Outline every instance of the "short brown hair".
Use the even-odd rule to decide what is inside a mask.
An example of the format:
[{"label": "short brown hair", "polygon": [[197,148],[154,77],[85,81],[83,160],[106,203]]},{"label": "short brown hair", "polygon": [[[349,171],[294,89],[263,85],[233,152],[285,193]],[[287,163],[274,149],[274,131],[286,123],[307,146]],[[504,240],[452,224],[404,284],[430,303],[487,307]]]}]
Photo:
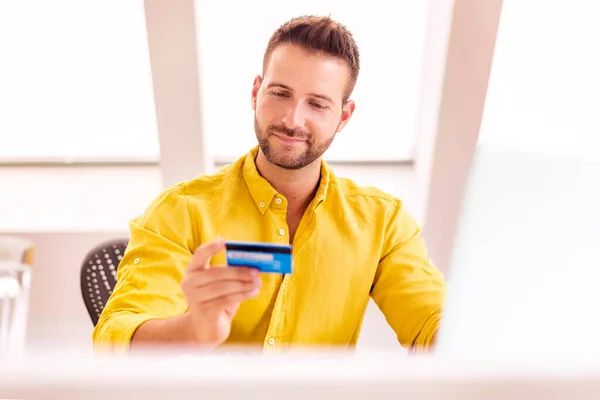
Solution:
[{"label": "short brown hair", "polygon": [[270,38],[263,59],[263,75],[264,75],[271,55],[276,47],[283,44],[292,44],[297,45],[307,50],[326,54],[340,59],[346,62],[350,70],[350,80],[343,99],[346,103],[354,88],[360,68],[359,50],[351,33],[347,28],[328,17],[310,16],[300,16],[286,22],[275,31]]}]

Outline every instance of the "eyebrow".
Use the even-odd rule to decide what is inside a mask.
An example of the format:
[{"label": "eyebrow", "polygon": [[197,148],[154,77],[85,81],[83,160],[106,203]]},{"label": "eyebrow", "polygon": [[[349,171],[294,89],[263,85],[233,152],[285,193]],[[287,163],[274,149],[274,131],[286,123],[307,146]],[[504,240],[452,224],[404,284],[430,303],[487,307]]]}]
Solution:
[{"label": "eyebrow", "polygon": [[[280,87],[282,88],[293,92],[292,88],[282,83],[278,82],[273,82],[268,85],[268,88],[275,87]],[[309,93],[310,96],[316,97],[322,99],[331,103],[334,103],[333,100],[329,97],[325,95],[314,93]]]}]

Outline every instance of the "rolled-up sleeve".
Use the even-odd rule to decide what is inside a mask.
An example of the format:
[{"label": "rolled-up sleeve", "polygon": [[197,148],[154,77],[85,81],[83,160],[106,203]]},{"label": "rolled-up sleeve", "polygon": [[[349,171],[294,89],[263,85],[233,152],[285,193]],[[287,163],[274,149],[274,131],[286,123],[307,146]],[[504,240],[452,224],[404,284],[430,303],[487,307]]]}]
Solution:
[{"label": "rolled-up sleeve", "polygon": [[445,294],[445,284],[443,275],[438,271],[428,257],[425,245],[420,233],[420,228],[414,220],[402,207],[399,202],[390,208],[381,259],[376,274],[371,296],[385,316],[386,320],[395,332],[400,343],[404,347],[418,351],[427,350],[439,326]]},{"label": "rolled-up sleeve", "polygon": [[136,329],[143,323],[151,319],[171,317],[185,312],[187,306],[180,285],[195,245],[193,221],[187,204],[184,186],[180,185],[164,192],[154,200],[142,216],[130,222],[130,234],[128,246],[118,267],[117,282],[112,294],[106,304],[92,335],[94,346],[97,350],[126,350]]}]

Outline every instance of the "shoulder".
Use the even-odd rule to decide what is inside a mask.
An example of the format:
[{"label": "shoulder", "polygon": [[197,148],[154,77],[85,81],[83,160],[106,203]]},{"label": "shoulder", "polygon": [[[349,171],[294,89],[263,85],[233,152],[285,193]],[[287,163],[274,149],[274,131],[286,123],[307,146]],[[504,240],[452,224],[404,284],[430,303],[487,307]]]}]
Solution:
[{"label": "shoulder", "polygon": [[154,198],[145,213],[146,216],[167,213],[171,214],[177,211],[186,211],[191,207],[220,199],[223,192],[229,183],[238,179],[236,173],[239,169],[238,165],[233,164],[224,167],[212,174],[202,174],[190,180],[184,181],[166,188]]},{"label": "shoulder", "polygon": [[362,186],[350,179],[341,177],[332,177],[331,182],[332,186],[330,192],[331,196],[330,207],[331,211],[338,213],[341,209],[347,216],[351,215],[360,220],[365,221],[365,225],[374,226],[385,231],[387,235],[402,232],[402,236],[418,234],[420,227],[411,213],[407,211],[401,199],[391,194],[373,186]]},{"label": "shoulder", "polygon": [[182,183],[182,195],[198,198],[205,198],[217,196],[230,184],[241,178],[241,169],[239,165],[235,164],[230,164],[211,174],[204,174],[186,182]]},{"label": "shoulder", "polygon": [[411,240],[419,235],[420,227],[414,218],[406,209],[401,199],[376,187],[359,185],[351,179],[337,177],[331,180],[332,187],[328,194],[328,205],[326,209],[336,221],[355,227],[369,237],[378,241],[382,251],[387,252],[396,247]]},{"label": "shoulder", "polygon": [[342,177],[332,176],[331,183],[332,194],[341,201],[356,207],[365,207],[369,206],[373,211],[373,207],[380,212],[389,212],[402,208],[402,201],[397,197],[378,188],[371,186],[366,186],[360,185],[351,179]]},{"label": "shoulder", "polygon": [[243,158],[231,164],[227,165],[212,173],[200,175],[190,180],[178,184],[167,190],[167,193],[175,198],[184,197],[190,200],[196,199],[198,200],[218,198],[226,190],[230,190],[243,180],[242,172]]}]

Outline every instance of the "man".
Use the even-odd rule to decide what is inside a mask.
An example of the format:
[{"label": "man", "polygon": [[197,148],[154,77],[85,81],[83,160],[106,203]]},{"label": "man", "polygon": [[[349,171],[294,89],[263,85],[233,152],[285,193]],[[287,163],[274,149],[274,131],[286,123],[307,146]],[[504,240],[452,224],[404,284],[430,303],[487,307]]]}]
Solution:
[{"label": "man", "polygon": [[[225,345],[260,346],[266,351],[299,346],[333,346],[352,347],[357,341],[369,297],[374,299],[404,347],[419,350],[428,349],[433,342],[439,323],[445,287],[442,275],[430,264],[418,227],[396,198],[373,188],[363,188],[346,179],[336,177],[321,157],[350,119],[356,106],[350,97],[359,73],[359,51],[347,28],[326,17],[300,17],[287,22],[272,35],[264,55],[262,76],[255,77],[251,100],[255,115],[254,126],[259,145],[234,163],[211,176],[201,176],[165,190],[138,219],[131,221],[130,243],[119,267],[117,284],[94,331],[93,340],[98,348],[127,349],[131,346],[191,345],[210,350]],[[225,266],[223,239],[293,244],[294,270],[292,275],[262,274],[251,268]]]}]

